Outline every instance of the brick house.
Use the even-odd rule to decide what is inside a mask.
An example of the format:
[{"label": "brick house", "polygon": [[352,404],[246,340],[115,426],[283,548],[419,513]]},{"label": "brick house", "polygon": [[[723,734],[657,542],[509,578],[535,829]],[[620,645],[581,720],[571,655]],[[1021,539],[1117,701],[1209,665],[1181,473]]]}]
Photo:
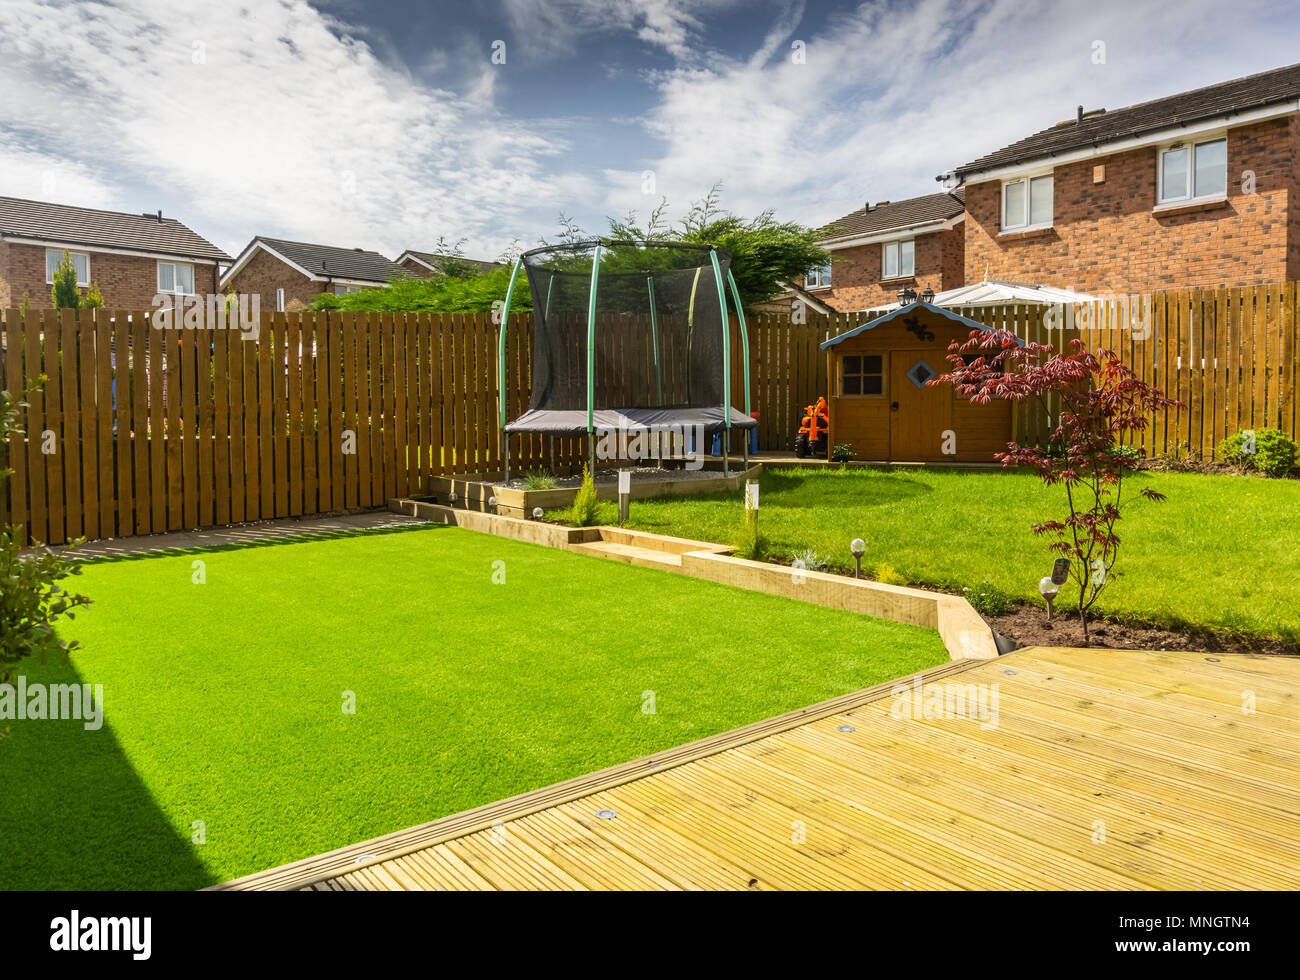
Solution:
[{"label": "brick house", "polygon": [[407,275],[406,270],[377,252],[362,249],[311,244],[257,236],[240,253],[220,279],[221,289],[247,295],[259,294],[262,312],[301,310],[309,306],[319,294],[330,292],[340,295],[366,288],[387,286],[394,275]]},{"label": "brick house", "polygon": [[964,210],[961,194],[944,192],[893,202],[886,201],[867,205],[824,226],[818,243],[833,255],[830,265],[810,271],[802,284],[807,293],[821,303],[837,311],[859,311],[894,301],[900,289],[911,288],[919,292],[928,287],[938,293],[964,284]]},{"label": "brick house", "polygon": [[72,258],[82,290],[94,283],[103,295],[107,309],[152,309],[154,297],[161,292],[205,296],[218,288],[219,264],[230,261],[230,256],[175,219],[160,214],[138,214],[108,211],[0,196],[0,307],[19,306],[25,297],[33,308],[52,309],[51,287],[53,272],[65,250]]},{"label": "brick house", "polygon": [[[439,272],[444,262],[454,256],[406,249],[395,262],[414,277],[427,278]],[[480,272],[485,273],[495,268],[502,267],[503,263],[484,260],[468,259],[456,256],[454,257],[477,267]]]},{"label": "brick house", "polygon": [[939,178],[965,190],[965,269],[996,279],[1041,282],[1097,294],[1157,291],[1162,289],[1248,286],[1300,278],[1300,208],[1289,208],[1300,186],[1300,64],[1115,110],[1077,111],[1076,116],[969,163]]}]

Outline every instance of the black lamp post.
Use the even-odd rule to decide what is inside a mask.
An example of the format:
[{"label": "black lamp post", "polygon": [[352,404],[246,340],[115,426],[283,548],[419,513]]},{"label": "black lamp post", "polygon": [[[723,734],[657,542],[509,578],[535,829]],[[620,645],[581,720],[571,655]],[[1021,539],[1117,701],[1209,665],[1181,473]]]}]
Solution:
[{"label": "black lamp post", "polygon": [[935,294],[932,288],[927,285],[926,289],[921,293],[921,300],[928,304],[933,302]]}]

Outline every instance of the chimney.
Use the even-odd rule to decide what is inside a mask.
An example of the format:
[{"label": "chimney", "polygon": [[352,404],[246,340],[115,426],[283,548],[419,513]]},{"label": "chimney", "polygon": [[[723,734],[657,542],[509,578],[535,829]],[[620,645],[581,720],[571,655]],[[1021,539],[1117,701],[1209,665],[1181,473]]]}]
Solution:
[{"label": "chimney", "polygon": [[1084,110],[1082,105],[1078,105],[1077,107],[1076,124],[1081,124],[1083,120],[1084,114]]}]

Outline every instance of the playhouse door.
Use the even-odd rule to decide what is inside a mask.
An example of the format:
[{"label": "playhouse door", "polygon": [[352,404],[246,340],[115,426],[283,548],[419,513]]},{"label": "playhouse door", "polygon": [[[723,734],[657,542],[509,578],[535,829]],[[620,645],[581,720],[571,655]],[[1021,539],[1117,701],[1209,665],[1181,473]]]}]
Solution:
[{"label": "playhouse door", "polygon": [[926,387],[924,382],[945,372],[948,366],[940,348],[892,351],[890,355],[890,459],[896,461],[944,460],[943,446],[944,432],[950,425],[952,392],[947,386]]}]

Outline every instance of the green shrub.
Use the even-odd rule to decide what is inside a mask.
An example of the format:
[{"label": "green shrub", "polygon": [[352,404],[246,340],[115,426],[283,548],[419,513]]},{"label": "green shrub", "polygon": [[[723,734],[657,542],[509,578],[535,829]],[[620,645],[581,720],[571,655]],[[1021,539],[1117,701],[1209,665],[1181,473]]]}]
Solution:
[{"label": "green shrub", "polygon": [[885,584],[903,585],[907,584],[907,580],[900,574],[896,570],[891,564],[883,563],[875,567],[873,575],[876,581]]},{"label": "green shrub", "polygon": [[852,459],[853,455],[853,448],[851,444],[847,443],[839,443],[832,448],[831,459],[834,462],[846,462]]},{"label": "green shrub", "polygon": [[[80,567],[57,553],[38,548],[24,555],[24,535],[19,527],[0,527],[0,683],[9,683],[15,672],[15,665],[25,658],[35,655],[45,662],[51,654],[60,654],[65,660],[77,644],[59,638],[54,627],[59,618],[75,618],[74,609],[90,602],[86,596],[66,591],[59,583],[70,576],[80,574]],[[10,435],[21,435],[18,420],[19,411],[25,404],[6,391],[0,393],[0,442],[7,441]],[[0,481],[9,479],[12,470],[0,470]]]},{"label": "green shrub", "polygon": [[529,491],[554,489],[557,485],[557,480],[555,476],[545,471],[537,471],[526,474],[522,481],[522,490]]},{"label": "green shrub", "polygon": [[964,587],[962,591],[965,597],[976,611],[983,615],[993,617],[1004,615],[1013,609],[1015,601],[1011,595],[995,585],[986,581],[979,584],[974,587]]},{"label": "green shrub", "polygon": [[598,524],[598,500],[593,478],[587,465],[584,463],[582,483],[572,505],[569,516],[569,521],[576,526],[584,527]]},{"label": "green shrub", "polygon": [[1279,478],[1287,476],[1295,466],[1297,457],[1297,443],[1280,430],[1274,429],[1244,430],[1224,440],[1218,448],[1218,455],[1225,461],[1249,466],[1271,477]]},{"label": "green shrub", "polygon": [[757,512],[752,510],[746,510],[743,515],[740,526],[733,540],[733,553],[735,557],[757,561],[764,561],[769,551],[770,542],[760,529]]}]

